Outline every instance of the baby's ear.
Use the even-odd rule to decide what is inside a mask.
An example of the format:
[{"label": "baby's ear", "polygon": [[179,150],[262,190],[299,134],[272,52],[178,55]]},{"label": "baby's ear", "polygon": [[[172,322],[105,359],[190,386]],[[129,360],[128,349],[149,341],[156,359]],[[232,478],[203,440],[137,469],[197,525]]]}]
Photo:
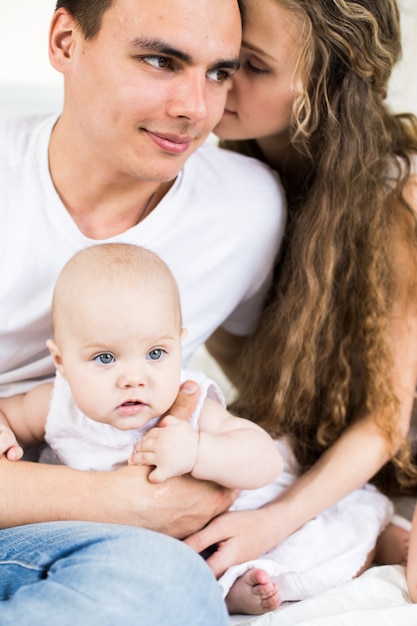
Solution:
[{"label": "baby's ear", "polygon": [[63,377],[65,377],[63,366],[62,359],[58,346],[54,340],[48,339],[46,343],[52,357],[54,364],[56,368],[60,372]]},{"label": "baby's ear", "polygon": [[184,328],[182,328],[181,333],[181,342],[183,342],[188,333],[188,329]]}]

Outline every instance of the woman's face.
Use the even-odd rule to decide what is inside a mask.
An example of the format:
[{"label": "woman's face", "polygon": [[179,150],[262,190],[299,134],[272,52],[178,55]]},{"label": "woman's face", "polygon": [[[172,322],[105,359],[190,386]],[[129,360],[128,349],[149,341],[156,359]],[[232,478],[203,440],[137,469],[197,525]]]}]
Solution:
[{"label": "woman's face", "polygon": [[277,0],[246,0],[245,4],[246,12],[242,46],[240,55],[241,69],[234,75],[232,89],[229,93],[224,114],[214,131],[220,138],[238,140],[260,138],[287,134],[290,122],[292,105],[295,95],[295,71],[302,40],[302,25],[301,18],[291,11],[283,8]]}]

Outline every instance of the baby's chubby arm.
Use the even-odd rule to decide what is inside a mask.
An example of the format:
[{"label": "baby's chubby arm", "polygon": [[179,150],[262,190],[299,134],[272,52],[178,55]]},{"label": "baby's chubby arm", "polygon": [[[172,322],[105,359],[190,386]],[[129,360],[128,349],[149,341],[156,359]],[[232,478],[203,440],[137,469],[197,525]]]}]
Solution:
[{"label": "baby's chubby arm", "polygon": [[27,393],[4,398],[0,398],[0,455],[5,453],[8,460],[17,461],[23,456],[23,447],[30,447],[44,440],[45,425],[53,384],[45,383],[34,388]]},{"label": "baby's chubby arm", "polygon": [[233,416],[214,400],[206,399],[199,420],[199,433],[195,432],[189,423],[167,416],[162,419],[159,426],[148,432],[129,461],[133,464],[153,465],[157,468],[150,473],[149,480],[156,482],[161,482],[172,476],[189,473],[195,478],[212,481],[233,489],[251,489],[260,487],[274,480],[282,470],[282,459],[272,439],[262,428],[247,420]]},{"label": "baby's chubby arm", "polygon": [[208,398],[204,403],[199,422],[200,427],[198,457],[191,474],[196,478],[204,478],[230,488],[241,489],[252,489],[261,487],[275,480],[283,468],[282,458],[273,440],[265,430],[251,421],[232,415],[216,402]]}]

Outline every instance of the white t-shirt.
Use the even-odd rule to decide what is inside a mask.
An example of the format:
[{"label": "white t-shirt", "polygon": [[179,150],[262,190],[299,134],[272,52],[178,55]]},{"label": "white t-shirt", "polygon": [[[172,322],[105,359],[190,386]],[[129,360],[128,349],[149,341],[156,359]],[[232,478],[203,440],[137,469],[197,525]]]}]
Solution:
[{"label": "white t-shirt", "polygon": [[124,233],[102,241],[91,239],[82,234],[63,205],[50,177],[48,162],[49,137],[57,116],[14,119],[0,121],[0,174],[1,214],[0,245],[2,264],[0,287],[0,394],[4,396],[24,391],[43,380],[53,378],[54,366],[45,345],[46,340],[52,336],[50,311],[53,288],[61,268],[79,249],[105,242],[124,242],[145,246],[160,255],[171,269],[179,285],[185,326],[188,330],[184,345],[184,363],[218,326],[223,325],[228,331],[238,335],[248,334],[254,326],[271,277],[271,269],[284,231],[285,215],[283,193],[277,178],[267,167],[255,160],[225,151],[207,143],[191,156],[168,193],[146,219]]}]

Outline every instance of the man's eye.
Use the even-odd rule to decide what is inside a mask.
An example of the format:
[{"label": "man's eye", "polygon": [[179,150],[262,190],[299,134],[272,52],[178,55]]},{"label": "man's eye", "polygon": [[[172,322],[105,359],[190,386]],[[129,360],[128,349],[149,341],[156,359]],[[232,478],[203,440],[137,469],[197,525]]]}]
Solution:
[{"label": "man's eye", "polygon": [[159,360],[164,356],[165,352],[164,350],[160,349],[156,349],[152,350],[148,353],[147,358],[150,360]]},{"label": "man's eye", "polygon": [[207,75],[211,80],[221,83],[225,82],[231,78],[231,73],[227,71],[223,70],[216,69],[208,72]]},{"label": "man's eye", "polygon": [[98,355],[93,359],[93,360],[98,363],[104,365],[108,365],[116,361],[113,355],[109,353],[102,353]]},{"label": "man's eye", "polygon": [[165,69],[169,67],[170,67],[170,60],[165,57],[158,56],[154,56],[150,55],[151,56],[147,56],[141,57],[142,60],[148,64],[159,69]]}]

